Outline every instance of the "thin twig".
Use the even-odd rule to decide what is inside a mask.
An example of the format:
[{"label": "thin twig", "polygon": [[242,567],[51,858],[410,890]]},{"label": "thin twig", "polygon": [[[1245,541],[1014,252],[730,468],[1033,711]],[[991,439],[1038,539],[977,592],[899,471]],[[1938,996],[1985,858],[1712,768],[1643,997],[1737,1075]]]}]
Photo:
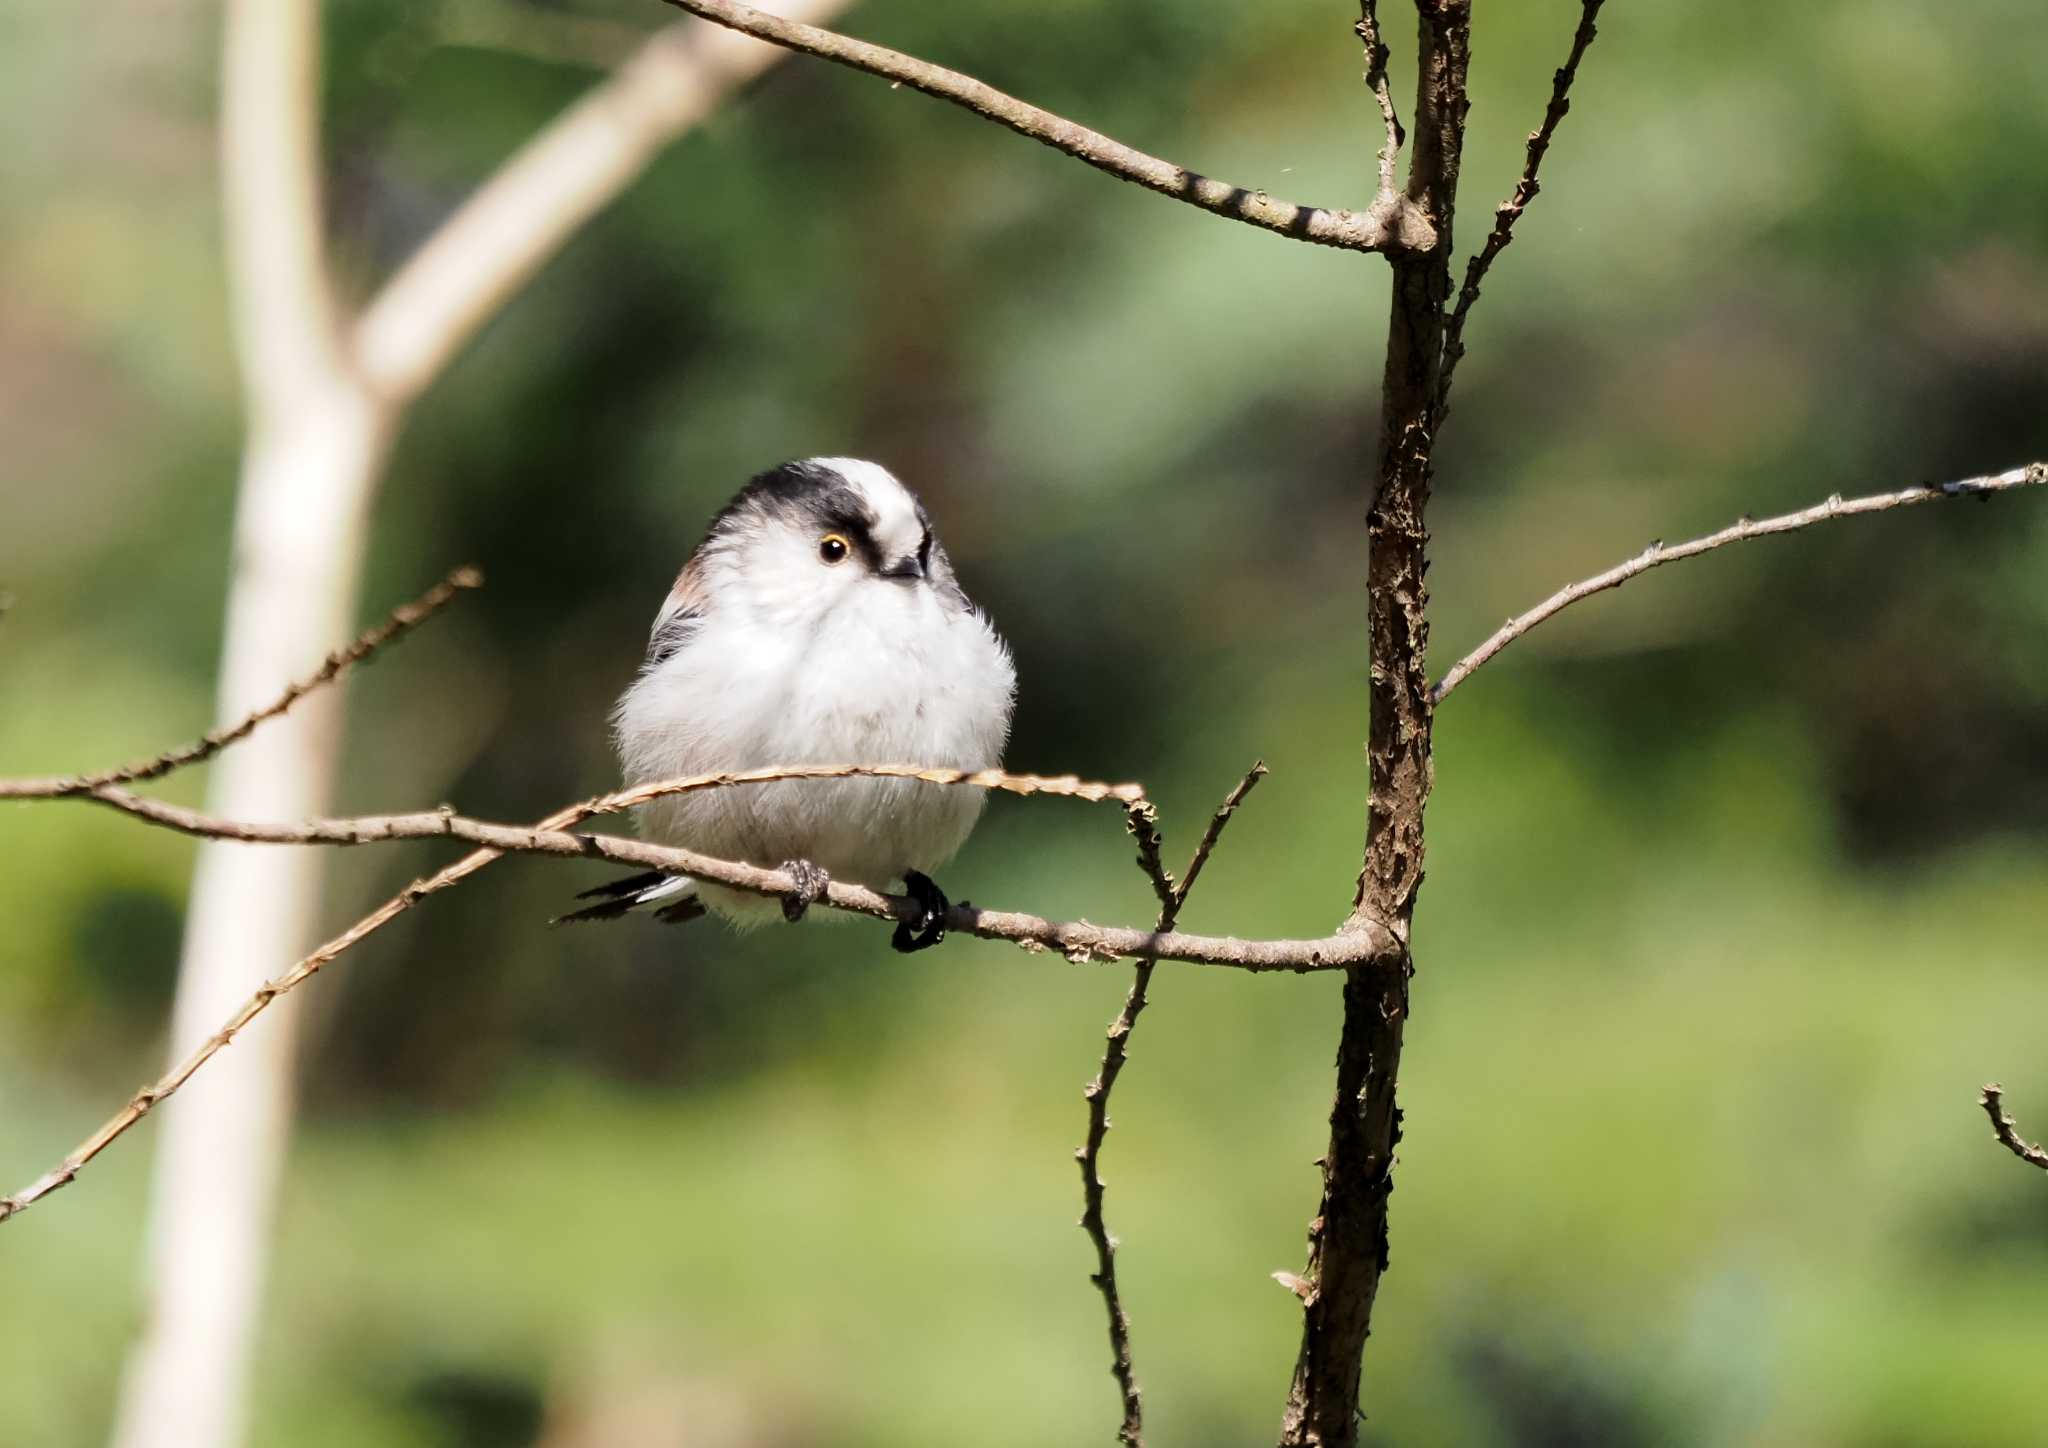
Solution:
[{"label": "thin twig", "polygon": [[1618,586],[1655,567],[1704,554],[1734,543],[1796,531],[1823,522],[1960,497],[1984,497],[2013,489],[2048,484],[2048,462],[2034,462],[1999,473],[1939,484],[1925,484],[1894,492],[1847,500],[1838,494],[1808,509],[1759,521],[1745,518],[1717,532],[1672,547],[1654,541],[1643,553],[1609,570],[1561,589],[1532,610],[1513,618],[1451,668],[1432,691],[1432,704],[1440,703],[1472,673],[1521,636],[1577,601]]},{"label": "thin twig", "polygon": [[277,697],[230,724],[152,758],[89,774],[0,780],[0,799],[45,799],[88,795],[112,786],[150,781],[206,760],[251,734],[259,725],[284,714],[301,699],[329,683],[388,644],[397,641],[442,610],[462,592],[482,586],[481,572],[472,567],[458,568],[416,600],[394,610],[382,621],[344,648],[332,652],[314,673],[288,686]]},{"label": "thin twig", "polygon": [[734,0],[665,0],[679,8],[763,40],[889,80],[952,103],[1117,177],[1215,214],[1320,245],[1362,252],[1425,252],[1435,244],[1435,230],[1423,213],[1405,197],[1387,193],[1362,212],[1306,207],[1208,177],[1134,149],[1078,123],[1022,101],[969,76],[876,45],[779,17]]},{"label": "thin twig", "polygon": [[1558,126],[1569,110],[1569,93],[1582,58],[1597,34],[1596,17],[1605,0],[1582,0],[1582,13],[1567,60],[1554,74],[1551,98],[1539,128],[1528,136],[1525,167],[1511,197],[1496,209],[1494,226],[1481,250],[1469,260],[1458,300],[1446,322],[1443,361],[1437,385],[1437,410],[1440,418],[1446,408],[1455,370],[1465,351],[1461,338],[1467,316],[1480,295],[1480,284],[1496,257],[1512,242],[1514,225],[1540,190],[1539,168]]},{"label": "thin twig", "polygon": [[[255,843],[351,845],[414,838],[454,838],[484,846],[454,864],[412,885],[255,992],[231,1018],[176,1068],[145,1089],[63,1161],[18,1194],[0,1199],[0,1222],[71,1181],[79,1170],[180,1086],[262,1011],[332,960],[427,896],[442,891],[510,852],[604,859],[693,877],[763,896],[788,896],[801,887],[791,874],[616,836],[569,832],[585,819],[677,793],[786,779],[868,776],[917,778],[927,782],[1128,803],[1143,796],[1139,787],[1033,775],[896,766],[794,766],[698,776],[634,787],[569,806],[526,828],[472,820],[447,809],[410,814],[269,824],[221,820],[109,786],[80,797],[187,834]],[[982,910],[963,903],[952,906],[947,927],[954,932],[1014,943],[1032,951],[1056,950],[1077,963],[1135,957],[1184,960],[1255,971],[1308,971],[1359,966],[1395,958],[1399,947],[1384,930],[1354,929],[1318,940],[1258,941],[1053,921],[1022,913]],[[887,920],[919,918],[923,907],[908,899],[833,880],[817,904]]]},{"label": "thin twig", "polygon": [[1237,809],[1255,786],[1269,771],[1263,760],[1258,760],[1214,813],[1175,890],[1174,914],[1176,918],[1194,884],[1216,847],[1225,828]]},{"label": "thin twig", "polygon": [[[1109,1127],[1108,1099],[1127,1057],[1129,1039],[1146,1004],[1156,956],[1139,960],[1124,1006],[1107,1033],[1105,1052],[1096,1078],[1083,1090],[1089,1109],[1086,1143],[1076,1153],[1084,1185],[1084,1212],[1081,1222],[1096,1250],[1097,1268],[1090,1278],[1103,1295],[1113,1356],[1112,1370],[1122,1398],[1123,1418],[1118,1437],[1129,1448],[1140,1448],[1142,1440],[1142,1402],[1134,1371],[1128,1318],[1123,1307],[1115,1267],[1116,1240],[1109,1233],[1104,1215],[1104,1188],[1099,1169],[1101,1149]],[[1157,930],[1171,932],[1191,888],[1214,849],[1229,819],[1267,769],[1259,760],[1216,810],[1178,885],[1163,867],[1156,809],[1131,805],[1127,821],[1139,845],[1138,860],[1161,903]]]},{"label": "thin twig", "polygon": [[1361,16],[1353,28],[1366,50],[1367,68],[1364,78],[1375,97],[1385,127],[1386,141],[1378,155],[1378,196],[1392,196],[1396,189],[1395,177],[1398,158],[1406,137],[1399,121],[1386,70],[1390,52],[1383,41],[1376,10],[1376,0],[1360,0]]},{"label": "thin twig", "polygon": [[2048,1149],[2026,1141],[2018,1135],[2017,1122],[2002,1109],[2002,1087],[1996,1083],[1989,1083],[1982,1090],[1979,1103],[1989,1117],[1996,1139],[2021,1160],[2044,1170],[2048,1170]]}]

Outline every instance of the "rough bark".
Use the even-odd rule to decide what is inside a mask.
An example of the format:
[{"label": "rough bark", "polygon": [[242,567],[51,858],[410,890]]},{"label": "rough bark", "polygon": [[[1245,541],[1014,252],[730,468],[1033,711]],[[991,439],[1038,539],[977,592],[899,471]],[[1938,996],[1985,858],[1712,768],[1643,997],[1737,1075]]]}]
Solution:
[{"label": "rough bark", "polygon": [[[1365,852],[1351,919],[1388,928],[1406,946],[1423,863],[1423,816],[1431,781],[1431,707],[1427,677],[1426,522],[1446,303],[1451,293],[1452,219],[1464,128],[1470,0],[1418,0],[1420,62],[1408,194],[1436,228],[1436,246],[1427,252],[1395,257],[1376,492],[1368,517],[1369,797]],[[1398,972],[1347,972],[1336,1093],[1320,1208],[1310,1228],[1308,1268],[1295,1285],[1305,1307],[1304,1335],[1284,1415],[1280,1443],[1335,1448],[1357,1442],[1363,1350],[1378,1287],[1389,1261],[1387,1213],[1400,1120],[1396,1088],[1413,957]]]}]

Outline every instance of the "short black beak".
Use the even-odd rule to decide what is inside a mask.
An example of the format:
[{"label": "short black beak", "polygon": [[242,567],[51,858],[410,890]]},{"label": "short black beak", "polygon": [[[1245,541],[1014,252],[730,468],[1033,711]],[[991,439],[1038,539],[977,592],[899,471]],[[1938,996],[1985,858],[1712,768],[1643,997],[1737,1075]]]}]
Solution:
[{"label": "short black beak", "polygon": [[918,554],[908,555],[881,571],[879,577],[905,581],[917,581],[925,578],[925,571]]}]

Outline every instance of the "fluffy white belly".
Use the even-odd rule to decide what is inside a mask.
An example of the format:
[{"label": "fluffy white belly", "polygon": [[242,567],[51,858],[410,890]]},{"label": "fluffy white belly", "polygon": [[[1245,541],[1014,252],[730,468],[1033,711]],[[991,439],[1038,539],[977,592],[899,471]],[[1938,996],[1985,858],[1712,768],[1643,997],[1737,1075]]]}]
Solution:
[{"label": "fluffy white belly", "polygon": [[[617,738],[628,784],[720,770],[817,763],[908,764],[974,769],[998,766],[1007,728],[1014,676],[1007,655],[984,621],[971,612],[944,610],[928,597],[900,610],[851,611],[796,641],[759,629],[709,628],[629,689],[617,710]],[[704,791],[652,802],[640,811],[639,826],[649,838],[772,868],[792,859],[808,859],[839,879],[886,890],[908,870],[932,872],[955,854],[984,806],[984,790],[903,779],[783,780]],[[777,902],[706,886],[705,901],[727,915],[774,914]]]}]

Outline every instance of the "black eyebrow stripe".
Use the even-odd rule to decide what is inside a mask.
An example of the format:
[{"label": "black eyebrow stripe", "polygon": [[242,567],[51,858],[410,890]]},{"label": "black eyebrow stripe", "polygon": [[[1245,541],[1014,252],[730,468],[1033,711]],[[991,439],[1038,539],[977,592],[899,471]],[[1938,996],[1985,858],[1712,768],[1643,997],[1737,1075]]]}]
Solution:
[{"label": "black eyebrow stripe", "polygon": [[880,573],[885,565],[878,548],[865,524],[855,525],[848,535],[863,561],[872,572]]}]

